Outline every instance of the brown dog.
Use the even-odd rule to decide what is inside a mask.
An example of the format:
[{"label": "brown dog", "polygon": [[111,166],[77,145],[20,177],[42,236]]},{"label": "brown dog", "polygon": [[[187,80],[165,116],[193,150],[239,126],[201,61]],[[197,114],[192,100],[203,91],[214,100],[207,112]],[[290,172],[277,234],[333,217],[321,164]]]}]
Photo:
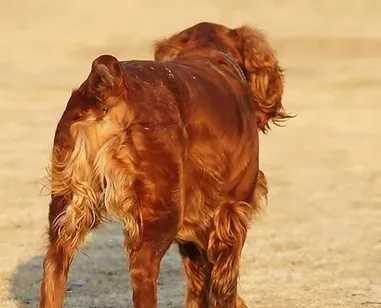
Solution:
[{"label": "brown dog", "polygon": [[52,156],[51,183],[52,189],[49,216],[49,245],[44,262],[44,275],[41,288],[40,308],[62,308],[68,271],[74,253],[88,232],[97,227],[109,216],[118,216],[124,224],[125,247],[129,260],[134,306],[140,308],[157,308],[156,282],[162,257],[174,240],[178,243],[183,260],[188,282],[187,307],[245,307],[237,292],[240,257],[251,217],[259,209],[261,201],[268,194],[265,177],[258,167],[258,132],[268,130],[270,121],[277,123],[287,118],[281,103],[283,87],[282,71],[265,37],[258,31],[246,26],[233,30],[217,24],[201,23],[156,44],[154,61],[134,61],[120,62],[113,56],[103,55],[94,60],[89,76],[79,88],[73,91],[56,131]]}]

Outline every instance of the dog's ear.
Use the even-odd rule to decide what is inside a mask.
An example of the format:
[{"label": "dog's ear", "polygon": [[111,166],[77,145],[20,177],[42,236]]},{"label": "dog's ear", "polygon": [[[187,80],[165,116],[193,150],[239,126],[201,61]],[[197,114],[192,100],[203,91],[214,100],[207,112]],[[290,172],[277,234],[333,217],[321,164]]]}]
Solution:
[{"label": "dog's ear", "polygon": [[157,41],[154,45],[154,59],[157,61],[168,61],[174,59],[184,48],[189,41],[190,37],[189,31],[184,31],[173,35],[169,38],[167,38]]},{"label": "dog's ear", "polygon": [[96,98],[101,100],[111,96],[119,96],[123,91],[123,75],[122,68],[118,60],[114,57],[110,55],[101,55],[93,61],[91,71],[86,81],[81,87],[87,96]]},{"label": "dog's ear", "polygon": [[266,37],[261,31],[247,26],[242,27],[234,30],[239,37],[242,44],[242,55],[244,63],[254,100],[257,105],[257,120],[258,128],[265,133],[269,130],[269,120],[278,125],[290,116],[284,111],[282,103],[283,89],[283,71],[279,64],[274,52],[270,46]]},{"label": "dog's ear", "polygon": [[179,52],[179,46],[174,42],[174,38],[173,37],[168,39],[163,39],[156,42],[154,46],[154,59],[157,61],[167,61],[171,60],[176,57]]}]

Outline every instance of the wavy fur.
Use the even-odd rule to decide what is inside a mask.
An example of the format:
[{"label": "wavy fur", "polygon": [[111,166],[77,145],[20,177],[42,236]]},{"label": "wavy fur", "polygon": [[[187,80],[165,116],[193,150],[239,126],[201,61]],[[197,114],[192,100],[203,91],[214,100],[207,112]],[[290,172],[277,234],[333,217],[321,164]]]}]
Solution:
[{"label": "wavy fur", "polygon": [[234,203],[227,203],[220,206],[217,210],[213,219],[212,229],[209,238],[207,253],[209,259],[212,264],[210,294],[211,307],[233,307],[236,303],[237,283],[241,253],[246,236],[252,211],[251,205],[245,202],[238,202]]},{"label": "wavy fur", "polygon": [[136,214],[138,210],[134,205],[135,198],[130,186],[132,181],[133,167],[131,163],[132,159],[123,143],[124,139],[123,133],[117,130],[99,147],[101,132],[105,124],[96,122],[79,123],[71,128],[75,144],[71,154],[54,153],[51,170],[51,194],[57,197],[63,196],[68,202],[65,210],[53,220],[53,229],[57,229],[58,237],[62,243],[68,242],[70,247],[75,247],[78,241],[77,237],[91,229],[103,219],[110,216],[121,217],[130,236],[136,238],[139,234],[139,228],[136,224]]},{"label": "wavy fur", "polygon": [[262,31],[248,26],[244,26],[236,30],[242,40],[243,44],[243,53],[244,65],[249,81],[253,97],[258,109],[257,116],[257,124],[259,129],[266,133],[270,127],[268,122],[271,121],[278,126],[291,116],[286,113],[282,104],[282,100],[284,85],[284,73],[279,63],[274,50],[271,47],[266,37]]}]

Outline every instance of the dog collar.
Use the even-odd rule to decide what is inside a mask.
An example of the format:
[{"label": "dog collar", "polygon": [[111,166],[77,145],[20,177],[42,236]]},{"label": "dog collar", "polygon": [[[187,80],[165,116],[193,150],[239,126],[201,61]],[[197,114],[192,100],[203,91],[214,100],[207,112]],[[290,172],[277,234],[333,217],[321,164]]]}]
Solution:
[{"label": "dog collar", "polygon": [[234,68],[241,78],[244,83],[248,83],[248,81],[243,71],[236,61],[229,55],[227,53],[223,52],[222,53],[227,60],[232,64]]}]

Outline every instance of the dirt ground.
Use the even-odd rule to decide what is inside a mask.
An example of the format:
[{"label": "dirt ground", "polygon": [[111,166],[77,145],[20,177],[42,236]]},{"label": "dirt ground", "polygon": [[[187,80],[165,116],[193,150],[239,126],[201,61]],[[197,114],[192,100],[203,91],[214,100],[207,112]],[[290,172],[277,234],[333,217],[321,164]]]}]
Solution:
[{"label": "dirt ground", "polygon": [[[204,20],[218,22],[234,27],[246,23],[265,29],[287,72],[284,102],[287,110],[299,114],[284,128],[276,128],[266,136],[261,137],[261,168],[267,175],[270,187],[269,205],[252,226],[243,255],[240,285],[240,293],[250,307],[262,308],[335,307],[381,307],[381,162],[379,156],[381,149],[381,36],[380,1],[317,0],[293,1],[275,0],[255,0],[99,1],[0,0],[0,68],[0,308],[37,307],[44,241],[43,232],[47,222],[48,197],[40,196],[41,183],[48,160],[55,126],[73,88],[79,85],[88,74],[92,60],[101,53],[111,53],[122,59],[151,58],[151,45],[154,40]],[[122,246],[121,227],[115,223],[95,233],[83,251],[75,260],[69,279],[66,307],[131,307],[131,294]],[[184,299],[184,278],[176,247],[172,247],[164,259],[159,284],[160,307],[182,307]]]}]

